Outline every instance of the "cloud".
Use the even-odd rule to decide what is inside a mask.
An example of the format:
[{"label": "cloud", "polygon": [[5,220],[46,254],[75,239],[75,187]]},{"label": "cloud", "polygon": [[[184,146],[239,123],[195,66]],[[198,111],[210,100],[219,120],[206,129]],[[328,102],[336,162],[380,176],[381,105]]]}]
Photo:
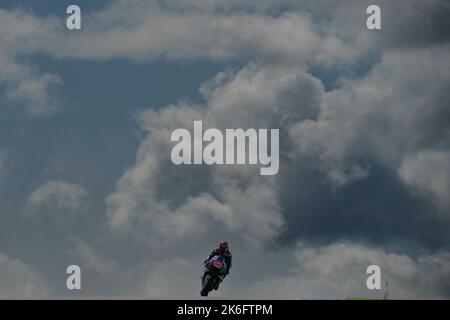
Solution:
[{"label": "cloud", "polygon": [[[298,63],[306,62],[333,65],[342,63],[351,64],[371,54],[381,47],[393,48],[415,46],[422,46],[449,39],[443,30],[446,25],[445,14],[450,12],[450,6],[443,1],[436,0],[425,2],[418,0],[408,2],[408,4],[389,1],[376,1],[382,8],[384,29],[380,32],[372,32],[366,29],[366,8],[374,1],[348,1],[338,4],[332,1],[279,1],[275,3],[271,1],[207,1],[177,1],[169,1],[163,6],[154,1],[146,1],[134,2],[133,7],[125,1],[116,1],[99,13],[93,13],[89,18],[86,27],[91,31],[87,37],[83,35],[70,41],[71,52],[55,51],[56,54],[82,57],[101,58],[112,56],[144,60],[159,58],[178,59],[210,58],[215,59],[252,59],[282,63]],[[126,21],[122,18],[121,13],[125,6],[134,19]],[[397,13],[401,11],[405,13],[399,17]],[[417,21],[424,21],[419,27]],[[96,41],[99,37],[103,41]]]},{"label": "cloud", "polygon": [[[141,294],[146,297],[151,298],[159,298],[164,297],[168,298],[179,297],[192,297],[195,293],[195,289],[199,287],[200,281],[200,268],[194,268],[195,264],[190,261],[189,260],[177,257],[172,257],[174,258],[157,262],[147,269],[148,273],[148,276],[144,276],[144,285],[141,289]],[[176,278],[177,285],[173,282]]]},{"label": "cloud", "polygon": [[[334,64],[339,63],[350,64],[360,57],[362,52],[359,47],[348,43],[342,38],[335,35],[332,31],[315,24],[308,11],[303,11],[298,8],[275,16],[263,10],[251,13],[240,10],[204,10],[205,7],[193,6],[186,8],[184,3],[172,3],[164,6],[155,1],[137,1],[130,4],[124,1],[114,1],[106,7],[98,11],[83,13],[83,29],[89,32],[68,32],[56,17],[52,16],[43,19],[32,14],[19,11],[0,11],[1,20],[4,25],[0,37],[5,45],[4,51],[9,53],[13,56],[18,53],[25,54],[43,53],[58,58],[95,59],[101,60],[119,58],[124,58],[140,61],[153,61],[161,59],[176,60],[212,59],[217,60],[241,60],[275,61],[279,63],[298,64],[306,62]],[[272,6],[266,3],[262,7],[266,7],[268,12]],[[260,4],[252,3],[249,7],[261,7]],[[122,14],[125,7],[127,11],[127,20]]]},{"label": "cloud", "polygon": [[[83,13],[83,32],[71,32],[65,29],[58,16],[41,17],[19,10],[0,10],[0,66],[3,70],[0,80],[4,84],[7,100],[17,106],[24,106],[29,113],[35,115],[51,114],[60,109],[60,102],[55,92],[63,83],[61,77],[54,73],[42,72],[24,62],[19,57],[37,54],[46,54],[58,59],[74,59],[107,60],[121,58],[142,62],[163,60],[180,61],[206,59],[225,61],[245,61],[254,60],[259,62],[332,68],[342,70],[344,66],[354,65],[376,54],[381,47],[392,48],[425,45],[449,40],[444,32],[446,12],[450,12],[450,6],[442,1],[435,0],[427,2],[413,1],[407,5],[385,1],[379,1],[383,9],[383,30],[378,33],[368,31],[365,27],[365,9],[369,3],[353,1],[337,5],[331,1],[311,2],[284,1],[276,4],[266,1],[224,2],[182,1],[171,1],[164,6],[156,1],[135,1],[132,5],[125,1],[114,1],[101,10]],[[419,29],[417,21],[426,20]],[[126,7],[127,19],[123,19],[123,11]],[[399,11],[403,12],[400,18],[396,15]],[[394,31],[385,33],[385,29]]]},{"label": "cloud", "polygon": [[47,297],[49,292],[45,281],[35,270],[21,261],[10,257],[0,252],[0,298],[5,299],[9,299],[40,298]]},{"label": "cloud", "polygon": [[202,85],[200,91],[208,102],[209,115],[213,122],[220,128],[243,127],[287,127],[299,121],[307,119],[316,119],[319,112],[319,104],[324,88],[320,80],[312,76],[300,68],[267,65],[250,63],[237,72],[220,72],[214,78]]},{"label": "cloud", "polygon": [[94,272],[98,275],[102,276],[109,275],[115,270],[116,266],[115,262],[104,257],[100,254],[88,243],[80,239],[72,238],[73,248],[70,253],[77,260],[77,264],[84,270],[88,270]]},{"label": "cloud", "polygon": [[[327,246],[317,247],[299,243],[293,252],[294,259],[289,265],[285,275],[278,277],[271,277],[255,282],[249,291],[261,298],[283,298],[330,298],[363,297],[382,298],[385,291],[385,282],[388,282],[391,299],[444,299],[449,296],[450,258],[450,253],[446,252],[424,255],[414,258],[404,254],[390,253],[376,247],[371,247],[343,242],[339,242]],[[371,291],[366,286],[367,277],[366,268],[371,264],[380,265],[383,289]]]},{"label": "cloud", "polygon": [[[264,185],[258,182],[259,178],[243,177],[233,171],[216,174],[212,169],[203,166],[187,168],[177,167],[170,162],[170,128],[177,125],[177,121],[183,121],[187,127],[192,125],[194,119],[198,119],[192,109],[182,109],[169,108],[159,113],[150,111],[143,116],[148,122],[158,123],[157,127],[152,127],[148,137],[144,140],[139,149],[135,166],[125,172],[118,182],[116,189],[107,199],[107,212],[110,224],[116,228],[122,229],[141,230],[141,235],[150,237],[152,243],[157,246],[170,242],[193,238],[197,239],[206,236],[209,230],[218,228],[230,233],[239,234],[253,241],[267,241],[272,239],[279,231],[283,224],[270,180]],[[225,183],[227,178],[229,183]]]},{"label": "cloud", "polygon": [[3,89],[7,104],[11,103],[15,106],[22,106],[31,115],[47,115],[55,112],[59,109],[59,104],[52,93],[62,84],[62,80],[58,75],[50,73],[41,74],[29,66],[25,65],[19,64],[12,60],[1,56],[0,51],[0,67],[2,70],[0,77],[0,83],[5,84]]},{"label": "cloud", "polygon": [[33,210],[48,206],[58,209],[66,209],[70,211],[75,211],[79,209],[83,206],[85,199],[87,195],[87,191],[81,186],[76,184],[57,180],[53,180],[47,182],[32,192],[27,202],[28,209]]},{"label": "cloud", "polygon": [[[390,299],[446,299],[450,292],[449,282],[450,272],[450,252],[444,251],[416,256],[387,251],[379,247],[339,241],[329,245],[315,245],[299,242],[292,248],[266,249],[262,250],[245,244],[234,248],[233,268],[230,274],[221,285],[220,290],[211,296],[222,298],[239,298],[250,297],[260,299],[283,299],[333,298],[342,299],[350,297],[364,297],[382,299],[386,290],[385,282],[388,282]],[[136,266],[117,272],[114,281],[118,285],[113,294],[122,295],[125,289],[126,295],[150,298],[190,298],[198,295],[200,289],[201,261],[196,254],[182,254],[170,256],[161,256],[157,259],[148,258]],[[376,264],[381,268],[382,290],[369,290],[366,285],[366,281],[369,276],[366,272],[367,266]],[[255,265],[259,272],[255,274]]]},{"label": "cloud", "polygon": [[[127,283],[120,283],[118,279],[124,271],[120,268],[116,260],[110,257],[100,250],[98,246],[98,238],[89,242],[77,237],[69,236],[69,248],[66,252],[67,256],[67,264],[71,264],[79,266],[81,270],[82,284],[82,290],[81,294],[91,297],[105,296],[107,291],[109,296],[115,295],[123,297],[125,288]],[[73,297],[73,293],[67,291],[62,294],[68,298]]]},{"label": "cloud", "polygon": [[28,114],[36,116],[48,115],[57,111],[60,105],[55,92],[62,84],[62,80],[57,74],[51,73],[43,73],[27,61],[23,56],[25,54],[24,45],[44,43],[50,43],[52,40],[47,37],[56,32],[55,27],[58,21],[54,18],[45,20],[31,14],[18,11],[8,11],[0,9],[0,68],[2,71],[0,75],[0,83],[2,91],[5,97],[3,103],[14,107],[23,108]]},{"label": "cloud", "polygon": [[[297,143],[299,154],[311,156],[318,160],[317,164],[326,172],[333,183],[339,186],[367,176],[369,162],[374,161],[398,171],[404,158],[419,153],[425,148],[444,146],[449,148],[445,141],[448,134],[448,107],[449,97],[447,88],[450,83],[450,68],[448,60],[449,46],[443,46],[427,49],[398,51],[385,53],[380,61],[367,76],[361,79],[353,80],[342,79],[339,88],[326,94],[320,107],[321,111],[317,120],[307,120],[298,123],[289,130],[291,137]],[[433,175],[441,175],[436,169]]]},{"label": "cloud", "polygon": [[[160,59],[177,60],[209,59],[218,60],[254,59],[273,60],[280,62],[302,62],[312,58],[320,50],[323,57],[350,62],[353,51],[339,39],[334,37],[320,37],[309,17],[301,12],[291,12],[275,17],[269,15],[234,12],[229,14],[223,13],[206,12],[201,10],[186,10],[181,12],[165,8],[153,1],[136,2],[130,7],[129,3],[117,1],[102,11],[93,13],[85,19],[84,29],[90,31],[62,40],[66,45],[46,49],[38,47],[29,50],[42,50],[57,57],[100,59],[125,58],[140,61],[152,61]],[[122,15],[124,5],[132,18],[125,21]],[[333,46],[328,45],[331,41]]]},{"label": "cloud", "polygon": [[[60,109],[60,102],[55,92],[62,86],[62,80],[56,73],[41,72],[38,68],[27,62],[24,56],[25,52],[24,47],[28,45],[32,46],[41,45],[46,46],[55,40],[58,30],[58,20],[54,17],[43,19],[32,14],[19,11],[9,11],[0,9],[0,68],[2,71],[0,75],[0,88],[5,98],[3,99],[2,104],[10,107],[21,108],[28,114],[34,116],[41,116],[53,114]],[[6,112],[8,108],[3,107]]]},{"label": "cloud", "polygon": [[[316,205],[307,210],[311,201],[320,201],[316,193],[339,208],[339,212],[359,212],[336,203],[336,199],[327,195],[322,182],[313,180],[311,174],[299,176],[297,181],[291,180],[299,170],[320,171],[334,191],[354,182],[368,178],[378,170],[394,170],[401,178],[403,161],[427,148],[445,146],[445,135],[448,129],[445,119],[447,95],[447,85],[450,81],[449,69],[445,67],[448,47],[436,48],[386,53],[381,61],[365,76],[359,80],[343,79],[335,90],[326,92],[321,82],[301,68],[297,68],[250,63],[239,70],[221,72],[201,86],[200,90],[205,100],[205,105],[200,106],[184,104],[171,105],[158,111],[150,110],[139,115],[141,127],[149,133],[138,149],[135,166],[126,171],[117,184],[116,189],[107,199],[107,213],[111,226],[120,229],[138,230],[145,237],[149,236],[155,244],[176,242],[188,236],[199,240],[209,229],[218,229],[263,244],[272,242],[285,231],[286,221],[301,221],[306,226],[314,224],[316,220],[334,220]],[[271,179],[258,177],[251,166],[179,167],[172,165],[169,158],[171,147],[169,136],[176,127],[191,128],[194,120],[203,120],[205,127],[227,128],[272,127],[281,128],[281,174]],[[368,220],[375,225],[392,222],[396,217],[392,212],[408,210],[400,201],[409,201],[398,186],[394,188],[400,208],[384,208]],[[425,217],[423,210],[414,209],[412,214],[417,219],[410,219],[411,227],[420,216]],[[349,225],[355,234],[362,227],[356,219]],[[306,199],[291,191],[283,195],[288,184],[290,189],[305,193]],[[442,176],[440,171],[429,167],[429,176]],[[390,234],[392,241],[396,237],[409,237],[408,233]],[[380,183],[371,177],[366,184]],[[344,193],[356,196],[351,188]],[[427,74],[434,75],[429,80],[422,77]],[[385,215],[383,222],[375,217]],[[334,212],[337,220],[343,216]],[[303,199],[299,202],[288,198]],[[296,237],[308,236],[309,232]],[[439,222],[430,219],[431,224]]]},{"label": "cloud", "polygon": [[399,170],[401,178],[408,184],[415,188],[426,196],[430,194],[438,203],[447,206],[450,204],[449,200],[450,188],[450,151],[437,151],[423,151],[411,156],[405,158]]},{"label": "cloud", "polygon": [[[114,1],[104,9],[86,14],[83,27],[90,32],[74,33],[67,37],[62,37],[63,30],[59,30],[52,21],[46,22],[43,29],[51,32],[39,35],[44,41],[40,43],[32,40],[25,50],[45,52],[59,58],[78,58],[99,59],[126,58],[139,61],[152,61],[161,59],[178,60],[208,59],[219,60],[253,60],[298,65],[304,63],[332,67],[352,65],[378,52],[380,48],[421,47],[450,40],[445,32],[446,13],[450,12],[450,6],[444,1],[435,0],[426,2],[415,0],[407,4],[389,1],[375,1],[381,6],[383,15],[383,29],[379,32],[372,32],[366,29],[366,8],[374,1],[348,1],[338,4],[332,1],[269,1],[215,1],[206,3],[202,1],[181,1],[175,0],[162,5],[156,1],[136,1],[131,4],[125,1]],[[123,18],[122,12],[126,7],[127,19]],[[56,46],[55,38],[65,44]]]},{"label": "cloud", "polygon": [[[200,106],[181,104],[168,106],[159,111],[149,110],[141,114],[139,118],[142,128],[148,131],[148,136],[141,144],[138,151],[135,166],[127,170],[117,183],[116,191],[107,198],[107,213],[112,226],[120,228],[135,227],[142,224],[146,226],[148,233],[159,243],[164,240],[177,240],[190,236],[200,237],[213,228],[223,228],[231,233],[237,233],[250,240],[263,243],[272,241],[283,229],[284,224],[278,200],[277,188],[278,184],[276,177],[261,177],[255,173],[255,166],[203,166],[179,167],[172,164],[169,157],[172,145],[169,138],[173,130],[180,127],[191,128],[194,120],[203,120],[204,127],[229,128],[253,128],[282,127],[293,122],[308,118],[314,119],[318,112],[318,101],[324,89],[320,82],[302,70],[251,64],[236,72],[219,73],[216,77],[202,86],[201,90],[206,100],[206,106]],[[304,105],[299,105],[297,98],[303,97]]]}]

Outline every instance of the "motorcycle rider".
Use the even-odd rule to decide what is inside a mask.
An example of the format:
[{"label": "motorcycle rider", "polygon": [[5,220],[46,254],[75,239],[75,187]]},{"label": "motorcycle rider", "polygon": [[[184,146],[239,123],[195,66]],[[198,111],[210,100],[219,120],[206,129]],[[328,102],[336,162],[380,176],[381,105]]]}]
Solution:
[{"label": "motorcycle rider", "polygon": [[[217,284],[214,289],[217,290],[221,281],[229,274],[232,264],[232,255],[229,249],[229,245],[228,242],[221,240],[217,248],[213,250],[203,263],[204,264],[209,261],[209,260],[215,256],[218,256],[223,257],[224,261],[226,265],[224,272],[223,277]],[[204,279],[205,274],[203,274],[202,279],[202,284]]]}]

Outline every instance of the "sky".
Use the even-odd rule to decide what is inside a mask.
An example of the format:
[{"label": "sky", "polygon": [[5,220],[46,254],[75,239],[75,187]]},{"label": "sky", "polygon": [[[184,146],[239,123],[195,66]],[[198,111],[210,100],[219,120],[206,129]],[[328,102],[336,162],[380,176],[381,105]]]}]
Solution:
[{"label": "sky", "polygon": [[[391,299],[450,299],[450,43],[449,2],[444,0],[373,1],[213,0],[12,1],[3,0],[0,5],[0,298],[198,298],[202,262],[222,238],[228,241],[233,255],[233,269],[214,296],[226,298],[243,298],[382,297],[388,280]],[[243,165],[177,166],[170,161],[172,131],[177,128],[192,128],[196,119],[211,128],[280,128],[280,171],[274,176],[259,176],[259,167]],[[66,267],[75,263],[82,269],[82,290],[66,289]],[[81,6],[82,30],[66,29],[66,7],[72,3]],[[382,30],[366,29],[366,8],[373,3],[381,7]],[[367,290],[367,266],[380,265],[383,290]]]}]

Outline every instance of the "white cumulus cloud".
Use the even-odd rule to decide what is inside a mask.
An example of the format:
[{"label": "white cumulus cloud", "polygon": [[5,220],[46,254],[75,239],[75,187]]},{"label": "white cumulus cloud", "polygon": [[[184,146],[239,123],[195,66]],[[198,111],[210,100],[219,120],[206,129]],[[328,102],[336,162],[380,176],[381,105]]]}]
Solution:
[{"label": "white cumulus cloud", "polygon": [[49,293],[47,285],[45,281],[34,269],[18,259],[12,258],[0,252],[0,298],[5,299],[43,298],[48,296]]},{"label": "white cumulus cloud", "polygon": [[87,191],[82,186],[68,182],[56,180],[52,180],[47,182],[33,191],[28,199],[27,204],[28,208],[38,208],[44,206],[53,206],[60,209],[78,210],[83,204],[87,195]]}]

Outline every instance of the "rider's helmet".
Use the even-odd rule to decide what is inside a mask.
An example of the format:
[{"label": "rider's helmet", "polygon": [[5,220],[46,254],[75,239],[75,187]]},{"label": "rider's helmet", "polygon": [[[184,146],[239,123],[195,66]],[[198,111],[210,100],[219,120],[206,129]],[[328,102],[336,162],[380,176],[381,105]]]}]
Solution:
[{"label": "rider's helmet", "polygon": [[220,251],[224,251],[228,250],[229,244],[228,246],[228,242],[221,240],[219,243],[219,247],[218,247]]}]

